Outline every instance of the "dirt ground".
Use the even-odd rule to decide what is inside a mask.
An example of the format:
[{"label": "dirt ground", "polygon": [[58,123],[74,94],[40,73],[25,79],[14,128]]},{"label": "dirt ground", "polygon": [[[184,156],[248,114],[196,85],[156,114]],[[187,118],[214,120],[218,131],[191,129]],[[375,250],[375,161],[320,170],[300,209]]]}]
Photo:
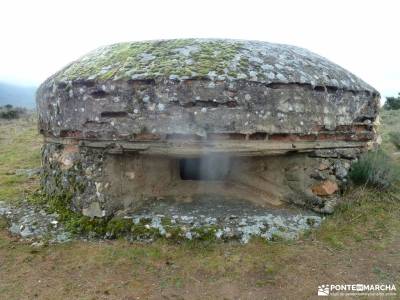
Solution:
[{"label": "dirt ground", "polygon": [[294,243],[253,241],[247,245],[220,243],[212,245],[197,244],[188,244],[178,245],[160,241],[150,245],[142,244],[131,244],[123,241],[101,242],[74,242],[63,245],[50,246],[37,249],[11,238],[3,231],[0,236],[0,293],[4,299],[197,299],[305,299],[316,298],[317,286],[323,284],[366,283],[393,283],[399,285],[400,271],[400,237],[398,233],[380,240],[365,239],[358,242],[350,241],[346,246],[333,248],[330,244],[320,240],[315,236],[310,236]]}]

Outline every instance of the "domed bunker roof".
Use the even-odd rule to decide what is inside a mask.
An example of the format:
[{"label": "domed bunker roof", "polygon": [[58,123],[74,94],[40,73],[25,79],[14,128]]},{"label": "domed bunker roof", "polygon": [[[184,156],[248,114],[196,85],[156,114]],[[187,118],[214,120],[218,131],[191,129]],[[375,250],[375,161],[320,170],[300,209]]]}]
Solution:
[{"label": "domed bunker roof", "polygon": [[131,143],[151,142],[177,145],[181,139],[194,141],[227,140],[243,139],[241,146],[253,140],[272,141],[334,141],[357,142],[371,140],[374,136],[371,125],[377,116],[379,104],[379,93],[363,81],[341,67],[318,55],[299,47],[255,41],[200,39],[184,39],[121,43],[99,48],[77,60],[49,78],[40,86],[37,96],[40,131],[49,138],[107,141],[123,141]]},{"label": "domed bunker roof", "polygon": [[255,41],[200,39],[184,39],[180,40],[163,40],[121,43],[101,47],[91,52],[69,65],[52,78],[58,81],[70,81],[93,80],[99,81],[118,80],[139,80],[160,79],[183,80],[203,78],[211,80],[222,80],[226,81],[243,80],[270,84],[275,83],[290,83],[309,84],[313,86],[323,86],[347,90],[376,92],[373,88],[343,68],[316,54],[305,49],[289,45],[277,44]]}]

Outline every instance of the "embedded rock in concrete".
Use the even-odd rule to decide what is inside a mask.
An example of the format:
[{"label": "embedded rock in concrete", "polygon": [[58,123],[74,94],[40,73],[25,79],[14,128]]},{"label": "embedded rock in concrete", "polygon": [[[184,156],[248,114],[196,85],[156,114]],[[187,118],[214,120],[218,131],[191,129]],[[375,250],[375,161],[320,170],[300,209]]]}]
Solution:
[{"label": "embedded rock in concrete", "polygon": [[307,50],[292,46],[253,41],[186,39],[123,43],[100,48],[80,58],[46,80],[40,87],[37,94],[40,132],[44,135],[42,186],[49,196],[63,196],[71,209],[91,217],[105,217],[129,215],[154,203],[170,201],[191,203],[197,198],[212,195],[224,200],[243,200],[271,210],[293,204],[326,213],[332,212],[340,189],[346,184],[348,171],[353,160],[378,141],[375,129],[379,105],[379,95],[376,90],[346,70],[322,57]]},{"label": "embedded rock in concrete", "polygon": [[100,205],[99,202],[92,202],[87,208],[83,208],[82,210],[82,214],[89,217],[93,218],[94,217],[102,217],[104,216],[104,212],[100,209]]},{"label": "embedded rock in concrete", "polygon": [[326,180],[313,187],[312,190],[313,193],[319,196],[328,196],[334,193],[338,190],[338,186],[336,182],[328,180]]}]

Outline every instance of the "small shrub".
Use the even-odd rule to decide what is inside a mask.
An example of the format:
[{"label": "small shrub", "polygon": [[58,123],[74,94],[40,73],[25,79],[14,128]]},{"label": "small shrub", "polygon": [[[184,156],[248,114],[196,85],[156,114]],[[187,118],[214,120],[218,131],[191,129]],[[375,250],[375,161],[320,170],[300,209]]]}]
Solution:
[{"label": "small shrub", "polygon": [[396,110],[400,109],[400,94],[399,92],[398,97],[386,97],[386,101],[383,107],[387,110]]},{"label": "small shrub", "polygon": [[390,132],[389,134],[390,140],[397,149],[400,150],[400,132]]},{"label": "small shrub", "polygon": [[9,119],[7,120],[16,119],[18,118],[22,115],[26,113],[26,109],[18,107],[13,107],[12,105],[8,104],[4,106],[0,106],[0,119]]},{"label": "small shrub", "polygon": [[367,152],[361,156],[358,161],[353,164],[350,172],[349,176],[353,183],[357,185],[363,185],[372,187],[376,188],[380,190],[384,190],[388,189],[393,186],[398,179],[399,172],[397,167],[395,164],[387,154],[381,150]]}]

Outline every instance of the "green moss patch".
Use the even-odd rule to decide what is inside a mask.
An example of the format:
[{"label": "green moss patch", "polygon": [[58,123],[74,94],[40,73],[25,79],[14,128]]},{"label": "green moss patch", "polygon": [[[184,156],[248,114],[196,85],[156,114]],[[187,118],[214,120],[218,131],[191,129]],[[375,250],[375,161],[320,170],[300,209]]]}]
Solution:
[{"label": "green moss patch", "polygon": [[[215,40],[205,40],[200,42],[194,39],[182,39],[180,40],[168,40],[124,43],[116,44],[100,48],[88,54],[77,61],[71,64],[56,76],[57,79],[66,81],[82,79],[95,79],[99,80],[118,79],[129,79],[133,78],[144,79],[150,79],[160,76],[170,77],[171,75],[179,77],[205,77],[211,72],[215,72],[214,76],[227,74],[230,65],[235,57],[241,49],[242,43],[238,42]],[[237,74],[229,69],[229,76],[236,76]],[[240,62],[241,70],[245,66]]]}]

